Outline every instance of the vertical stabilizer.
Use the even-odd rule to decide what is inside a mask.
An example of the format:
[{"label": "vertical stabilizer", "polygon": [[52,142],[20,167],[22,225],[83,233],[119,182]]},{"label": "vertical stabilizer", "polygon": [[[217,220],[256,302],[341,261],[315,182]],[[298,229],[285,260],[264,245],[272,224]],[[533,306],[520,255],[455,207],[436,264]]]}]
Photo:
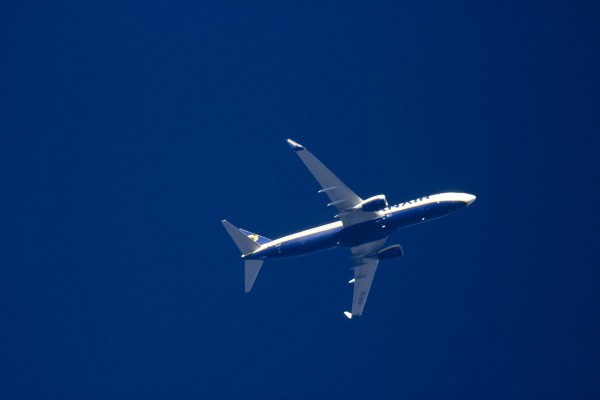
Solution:
[{"label": "vertical stabilizer", "polygon": [[250,292],[258,274],[263,263],[263,260],[245,260],[244,269],[245,267],[245,291],[246,293]]}]

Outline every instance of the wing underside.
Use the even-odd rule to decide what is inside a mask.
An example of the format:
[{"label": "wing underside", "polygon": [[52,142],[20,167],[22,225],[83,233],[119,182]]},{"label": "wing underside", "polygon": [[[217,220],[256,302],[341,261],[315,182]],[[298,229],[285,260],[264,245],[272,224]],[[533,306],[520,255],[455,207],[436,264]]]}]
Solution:
[{"label": "wing underside", "polygon": [[305,165],[321,186],[319,193],[325,193],[330,199],[328,206],[332,206],[337,209],[337,213],[336,217],[340,218],[344,226],[348,226],[369,220],[377,216],[377,213],[357,210],[352,210],[352,208],[360,204],[363,200],[357,195],[334,174],[311,153],[304,147],[288,138],[288,143],[300,158]]},{"label": "wing underside", "polygon": [[376,241],[368,243],[351,248],[355,264],[353,268],[354,272],[354,277],[350,282],[354,284],[352,311],[344,313],[349,319],[353,316],[360,316],[362,313],[378,266],[379,260],[371,256],[383,247],[388,237]]}]

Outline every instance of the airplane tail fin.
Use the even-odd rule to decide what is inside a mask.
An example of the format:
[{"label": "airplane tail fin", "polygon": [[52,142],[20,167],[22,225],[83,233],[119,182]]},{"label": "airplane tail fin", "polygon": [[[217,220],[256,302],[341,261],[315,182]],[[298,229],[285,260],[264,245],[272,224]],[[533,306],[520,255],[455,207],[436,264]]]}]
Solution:
[{"label": "airplane tail fin", "polygon": [[[269,239],[242,229],[237,228],[226,220],[222,220],[221,222],[243,255],[249,254],[259,248],[261,244],[272,241]],[[245,270],[245,292],[249,293],[256,279],[264,260],[245,260],[244,266]]]}]

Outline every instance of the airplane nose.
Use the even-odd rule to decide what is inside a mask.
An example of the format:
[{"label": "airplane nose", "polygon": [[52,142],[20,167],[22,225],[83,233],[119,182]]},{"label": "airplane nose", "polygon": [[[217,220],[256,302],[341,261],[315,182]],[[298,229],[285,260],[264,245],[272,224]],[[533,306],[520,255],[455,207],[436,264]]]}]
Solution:
[{"label": "airplane nose", "polygon": [[476,196],[470,194],[466,194],[464,200],[467,206],[474,202],[476,200]]}]

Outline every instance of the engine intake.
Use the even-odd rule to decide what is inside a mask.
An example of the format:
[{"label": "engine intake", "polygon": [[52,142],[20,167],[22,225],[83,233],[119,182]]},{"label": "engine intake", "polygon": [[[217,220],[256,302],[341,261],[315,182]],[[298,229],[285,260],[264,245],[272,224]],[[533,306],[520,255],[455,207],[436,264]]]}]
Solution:
[{"label": "engine intake", "polygon": [[363,201],[354,207],[352,208],[355,210],[359,210],[367,212],[372,212],[379,211],[389,206],[385,195],[378,195],[369,198]]},{"label": "engine intake", "polygon": [[404,252],[402,246],[398,244],[394,245],[392,245],[383,249],[380,250],[376,253],[375,253],[374,257],[380,260],[384,260],[395,259],[400,257],[404,255]]}]

